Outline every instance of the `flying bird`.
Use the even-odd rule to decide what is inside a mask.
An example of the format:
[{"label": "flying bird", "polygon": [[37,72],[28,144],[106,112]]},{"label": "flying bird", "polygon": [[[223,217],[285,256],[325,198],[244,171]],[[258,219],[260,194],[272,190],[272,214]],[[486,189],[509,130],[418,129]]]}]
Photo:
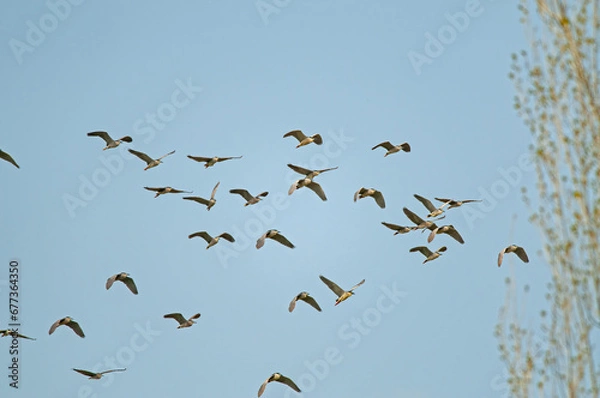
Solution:
[{"label": "flying bird", "polygon": [[292,136],[297,139],[299,143],[296,148],[307,145],[314,142],[315,144],[320,145],[323,143],[322,138],[320,134],[315,134],[309,137],[308,137],[300,130],[294,130],[287,133],[283,136],[284,138]]},{"label": "flying bird", "polygon": [[191,200],[196,201],[196,202],[207,206],[207,211],[209,211],[216,203],[215,195],[218,187],[219,187],[220,183],[221,182],[218,182],[213,189],[209,200],[207,200],[201,197],[195,196],[183,197],[184,200]]},{"label": "flying bird", "polygon": [[194,323],[197,323],[192,320],[197,319],[202,315],[199,313],[195,314],[188,319],[185,319],[181,313],[171,313],[169,314],[164,315],[164,318],[171,318],[176,320],[179,324],[178,329],[183,328],[191,327]]},{"label": "flying bird", "polygon": [[406,152],[410,152],[411,148],[409,144],[407,143],[406,142],[396,146],[392,144],[388,141],[385,141],[373,147],[372,150],[377,149],[375,148],[381,147],[385,148],[387,151],[384,156],[385,157],[391,154],[396,153],[402,151]]},{"label": "flying bird", "polygon": [[106,143],[106,147],[102,148],[105,150],[118,147],[122,142],[130,143],[134,140],[129,136],[125,136],[120,138],[114,141],[107,132],[103,131],[95,131],[87,133],[87,136],[92,137],[99,137],[103,139]]},{"label": "flying bird", "polygon": [[448,249],[444,246],[442,247],[435,252],[432,252],[431,250],[424,246],[417,246],[419,247],[414,247],[409,250],[410,252],[414,252],[418,251],[422,253],[426,258],[423,262],[423,264],[424,264],[429,261],[435,260],[437,258],[441,256],[441,253],[446,251]]},{"label": "flying bird", "polygon": [[449,205],[448,209],[449,209],[462,206],[463,204],[475,202],[480,202],[483,200],[458,200],[439,198],[434,198],[437,200],[441,202],[445,203]]},{"label": "flying bird", "polygon": [[358,199],[362,199],[371,196],[376,202],[379,207],[383,209],[385,208],[385,201],[383,196],[381,192],[372,188],[367,189],[362,186],[354,195],[354,201],[355,203]]},{"label": "flying bird", "polygon": [[400,234],[404,234],[417,229],[416,227],[402,226],[390,223],[384,222],[382,222],[383,225],[390,229],[395,231],[394,235]]},{"label": "flying bird", "polygon": [[0,150],[0,158],[14,165],[15,167],[20,168],[20,167],[12,157],[11,155],[4,151]]},{"label": "flying bird", "polygon": [[290,303],[288,309],[289,312],[292,312],[295,308],[297,300],[301,300],[305,302],[310,305],[318,311],[320,312],[322,311],[320,307],[314,298],[310,296],[308,292],[303,291],[294,297],[293,299]]},{"label": "flying bird", "polygon": [[171,187],[167,186],[168,187],[144,187],[144,189],[155,192],[156,193],[154,198],[156,198],[161,195],[171,193],[177,194],[180,193],[193,193],[190,191],[186,191],[175,189]]},{"label": "flying bird", "polygon": [[112,276],[107,279],[106,284],[106,288],[107,290],[111,288],[115,281],[119,281],[125,284],[125,285],[133,294],[137,295],[138,291],[133,279],[129,275],[128,273],[122,272]]},{"label": "flying bird", "polygon": [[420,201],[430,212],[427,216],[427,218],[430,218],[438,216],[444,213],[444,212],[443,208],[448,204],[447,202],[442,205],[438,208],[435,207],[432,203],[432,202],[425,198],[419,195],[415,194],[414,193],[414,197]]},{"label": "flying bird", "polygon": [[242,196],[246,201],[247,202],[243,205],[246,206],[252,205],[258,203],[261,199],[262,198],[267,196],[269,194],[266,191],[261,193],[256,196],[252,196],[247,190],[243,189],[231,189],[229,192],[233,194],[238,194]]},{"label": "flying bird", "polygon": [[31,340],[36,340],[35,338],[31,338],[24,335],[20,334],[15,330],[10,330],[6,329],[8,330],[0,330],[0,337],[5,337],[10,336],[14,338],[23,338]]},{"label": "flying bird", "polygon": [[156,159],[154,159],[150,157],[146,154],[142,152],[136,151],[132,149],[128,149],[128,151],[139,158],[144,161],[148,165],[143,169],[146,170],[155,167],[162,163],[162,159],[175,153],[175,150],[172,151]]},{"label": "flying bird", "polygon": [[298,166],[292,164],[288,164],[287,166],[297,173],[305,175],[307,179],[308,178],[312,179],[317,176],[325,172],[338,169],[338,167],[329,168],[325,169],[317,170],[312,170],[308,169]]},{"label": "flying bird", "polygon": [[450,236],[460,243],[464,245],[464,241],[463,239],[459,233],[455,228],[453,225],[443,225],[445,226],[438,227],[433,229],[429,235],[427,241],[429,243],[431,243],[437,234],[442,234],[442,233],[446,234]]},{"label": "flying bird", "polygon": [[523,247],[518,246],[514,244],[512,244],[501,251],[498,256],[498,267],[500,267],[503,261],[503,257],[505,253],[515,253],[523,262],[528,263],[529,261],[527,254]]},{"label": "flying bird", "polygon": [[103,375],[108,373],[115,372],[121,372],[126,370],[126,368],[117,369],[113,369],[100,372],[97,373],[86,370],[78,369],[75,368],[71,369],[81,374],[89,377],[89,379],[93,379],[97,380],[102,378]]},{"label": "flying bird", "polygon": [[275,381],[282,383],[288,386],[297,392],[301,392],[300,388],[289,378],[284,376],[280,373],[274,373],[261,385],[258,391],[258,397],[261,397],[268,383]]},{"label": "flying bird", "polygon": [[346,291],[341,288],[336,284],[330,280],[321,275],[320,274],[320,278],[338,297],[334,305],[335,306],[349,298],[350,296],[354,295],[353,291],[358,287],[362,285],[366,281],[364,279],[347,291]]},{"label": "flying bird", "polygon": [[85,336],[84,333],[78,323],[71,318],[71,317],[68,316],[58,320],[53,324],[49,330],[49,335],[53,334],[56,329],[60,326],[64,325],[67,326],[73,330],[76,334],[82,338],[86,337]]},{"label": "flying bird", "polygon": [[222,238],[232,243],[236,241],[235,240],[230,234],[225,232],[213,238],[213,237],[209,235],[206,231],[199,231],[201,232],[196,232],[188,236],[189,240],[195,237],[202,237],[208,244],[209,245],[205,248],[208,249],[217,244],[221,237]]},{"label": "flying bird", "polygon": [[259,249],[263,246],[267,238],[272,239],[284,245],[285,246],[293,249],[295,246],[277,230],[273,229],[270,229],[258,239],[256,244],[256,248]]},{"label": "flying bird", "polygon": [[216,157],[216,156],[211,158],[209,157],[204,157],[194,156],[188,155],[187,157],[198,162],[203,162],[205,163],[204,167],[207,168],[215,165],[216,163],[233,159],[238,159],[242,158],[242,156],[232,157]]},{"label": "flying bird", "polygon": [[[405,207],[404,206],[403,211],[408,218],[416,225],[415,229],[423,229],[422,233],[426,229],[434,230],[438,226],[432,221],[426,221],[421,218],[413,212]],[[436,219],[436,221],[445,218],[445,216]]]}]

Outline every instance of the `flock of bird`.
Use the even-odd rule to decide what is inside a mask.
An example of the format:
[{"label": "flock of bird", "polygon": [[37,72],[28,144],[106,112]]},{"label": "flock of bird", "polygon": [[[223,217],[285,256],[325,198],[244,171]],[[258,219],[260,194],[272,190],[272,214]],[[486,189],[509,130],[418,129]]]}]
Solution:
[{"label": "flock of bird", "polygon": [[[382,222],[384,226],[394,231],[394,235],[420,230],[430,230],[426,242],[431,243],[437,235],[446,234],[461,244],[465,241],[452,224],[437,226],[435,222],[444,219],[446,211],[480,200],[457,200],[446,198],[433,198],[442,204],[436,207],[430,200],[419,195],[413,195],[429,212],[424,219],[404,206],[403,211],[406,216],[414,225],[408,226]],[[307,169],[288,163],[289,168],[303,176],[292,184],[288,192],[290,196],[294,191],[303,187],[309,188],[323,201],[327,200],[324,190],[314,179],[322,173],[337,169],[338,167],[316,170]],[[334,305],[338,305],[353,295],[355,289],[365,283],[365,278],[346,291],[332,281],[321,275],[320,279],[337,297]],[[323,139],[319,133],[308,137],[300,130],[293,130],[283,135],[284,138],[293,137],[299,142],[296,149],[311,144],[322,145]],[[270,229],[257,239],[256,248],[261,249],[267,239],[273,240],[291,249],[295,247],[279,230]],[[127,272],[121,272],[108,277],[105,286],[108,291],[116,281],[123,283],[134,295],[138,294],[137,285]],[[213,237],[206,231],[199,231],[188,235],[189,239],[200,237],[207,242],[206,250],[212,247],[222,239],[231,242],[236,242],[231,234],[224,232]],[[120,144],[134,142],[130,136],[125,136],[115,140],[105,131],[96,131],[86,134],[90,137],[101,137],[107,145],[102,150],[117,148]],[[302,392],[292,379],[277,372],[267,378],[261,385],[258,391],[258,398],[262,395],[269,383],[275,381],[286,385],[297,392]],[[354,195],[354,202],[371,196],[380,208],[385,208],[385,200],[383,194],[378,189],[361,187]],[[48,334],[52,335],[59,326],[66,326],[83,339],[85,335],[80,325],[68,315],[51,324]],[[256,205],[270,193],[265,191],[254,196],[247,189],[229,189],[230,194],[240,195],[246,202],[244,206]],[[447,251],[447,246],[442,246],[434,252],[424,245],[410,248],[409,252],[420,252],[425,258],[423,264],[436,259]],[[307,291],[302,291],[293,298],[288,307],[289,313],[293,312],[298,301],[303,301],[318,311],[322,311],[316,300]],[[202,314],[197,313],[186,319],[181,313],[169,313],[162,317],[178,321],[177,329],[192,327]],[[176,152],[172,151],[158,158],[153,158],[142,152],[128,148],[129,152],[146,163],[145,170],[159,166],[164,158]],[[502,249],[498,255],[497,266],[501,266],[505,254],[514,253],[525,263],[529,262],[527,254],[522,247],[513,244]],[[399,152],[411,152],[411,147],[407,142],[395,146],[388,141],[373,146],[372,151],[382,146],[386,151],[384,157]],[[205,206],[208,212],[216,203],[215,195],[220,185],[219,181],[214,187],[208,200],[199,196],[184,196],[183,199],[195,202]],[[221,162],[243,157],[204,157],[187,155],[194,161],[204,163],[205,169]],[[154,199],[165,194],[188,194],[193,192],[168,187],[143,187],[147,190],[155,193]],[[92,379],[99,379],[106,373],[125,371],[127,369],[113,369],[97,372],[74,368],[73,370]],[[0,337],[10,336],[16,338],[34,339],[21,334],[12,329],[0,330]],[[0,149],[0,158],[19,168],[15,160],[7,153]]]}]

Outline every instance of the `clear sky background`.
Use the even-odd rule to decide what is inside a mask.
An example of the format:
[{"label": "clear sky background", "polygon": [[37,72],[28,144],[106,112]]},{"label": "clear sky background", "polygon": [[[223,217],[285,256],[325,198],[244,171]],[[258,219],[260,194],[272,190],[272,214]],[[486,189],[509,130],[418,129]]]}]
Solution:
[{"label": "clear sky background", "polygon": [[[535,187],[535,176],[526,159],[531,136],[512,108],[513,87],[508,78],[510,54],[526,47],[516,5],[510,1],[429,1],[425,2],[314,0],[265,0],[262,13],[254,1],[204,2],[175,1],[54,3],[38,1],[2,3],[1,10],[2,108],[0,148],[11,154],[22,168],[1,161],[0,329],[8,324],[8,263],[18,258],[21,332],[38,340],[20,342],[19,391],[8,386],[10,338],[0,339],[0,395],[31,397],[254,396],[262,382],[276,370],[294,379],[306,397],[504,397],[508,391],[493,332],[505,293],[505,277],[516,276],[520,285],[531,284],[527,322],[535,323],[547,280],[538,231],[528,222],[520,186]],[[449,247],[442,257],[423,266],[423,255],[408,249],[425,244],[427,235],[419,232],[396,236],[380,222],[411,225],[401,210],[405,206],[425,217],[427,210],[412,196],[416,193],[429,198],[486,199],[482,203],[450,210],[439,224],[453,224],[466,240],[463,246],[446,235],[437,236],[429,248]],[[329,198],[325,203],[305,187],[288,197],[290,183],[300,177],[285,166],[290,163],[313,168],[340,167],[317,178]],[[207,198],[218,180],[217,203],[211,210],[173,194],[155,198],[143,186],[173,186]],[[335,295],[318,278],[322,274],[346,289],[365,278],[353,297],[334,308]],[[295,148],[297,141],[281,136],[294,128],[323,135],[324,144]],[[513,242],[526,247],[531,261],[526,265],[510,254],[500,269],[496,265],[498,251]],[[270,240],[258,251],[253,244],[268,228],[277,228],[297,246],[292,250]],[[103,140],[85,136],[93,130],[107,130],[115,139],[129,134],[134,142],[103,152]],[[227,231],[237,239],[235,244],[224,241],[207,251],[205,241],[186,237],[203,229],[214,235]],[[105,279],[120,271],[130,272],[140,291],[135,297],[120,282],[106,292]],[[65,326],[48,336],[50,324],[68,314],[79,322],[87,336],[82,340]],[[353,193],[361,187],[381,189],[388,206],[382,210],[369,198],[353,203]],[[143,172],[144,163],[127,152],[130,147],[156,157],[176,149],[160,166]],[[243,207],[244,199],[227,191],[242,187],[254,194],[267,190],[270,196],[256,206]],[[310,292],[324,310],[320,313],[301,302],[290,315],[286,306],[302,290]],[[192,328],[177,330],[175,321],[161,317],[169,312],[203,315]],[[114,366],[128,369],[100,380],[88,380],[70,369],[104,370]],[[385,150],[370,148],[387,139],[395,144],[409,142],[413,151],[383,157]],[[241,156],[207,169],[185,156]],[[300,397],[278,382],[269,385],[263,397]],[[457,16],[452,29],[448,17],[468,10],[469,23]],[[440,47],[426,43],[441,34]]]}]

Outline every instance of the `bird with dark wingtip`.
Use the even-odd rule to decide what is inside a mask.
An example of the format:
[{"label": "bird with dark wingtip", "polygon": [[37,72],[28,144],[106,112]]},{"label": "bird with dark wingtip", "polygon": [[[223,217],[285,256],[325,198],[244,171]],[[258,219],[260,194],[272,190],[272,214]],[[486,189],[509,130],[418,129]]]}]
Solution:
[{"label": "bird with dark wingtip", "polygon": [[307,136],[300,130],[294,130],[284,134],[283,138],[290,137],[290,136],[295,138],[300,142],[296,147],[296,149],[314,142],[315,144],[320,145],[323,143],[322,138],[320,134],[315,134],[311,136]]},{"label": "bird with dark wingtip", "polygon": [[11,330],[5,329],[7,330],[0,330],[0,337],[5,337],[10,336],[14,338],[23,338],[31,340],[36,340],[35,338],[31,338],[26,336],[19,333],[15,330]]},{"label": "bird with dark wingtip", "polygon": [[204,167],[206,168],[214,166],[216,163],[225,161],[233,159],[239,159],[243,157],[244,156],[228,157],[203,157],[197,156],[187,155],[187,157],[197,162],[204,163],[205,163]]},{"label": "bird with dark wingtip", "polygon": [[338,296],[334,305],[335,306],[346,300],[350,297],[356,293],[352,292],[358,287],[365,283],[365,278],[347,291],[344,290],[339,286],[335,283],[320,274],[320,279]]},{"label": "bird with dark wingtip", "polygon": [[293,298],[288,307],[288,311],[291,313],[295,308],[296,304],[296,302],[300,300],[305,302],[320,312],[322,311],[320,307],[314,298],[310,296],[308,292],[302,291],[304,292],[301,292]]},{"label": "bird with dark wingtip", "polygon": [[379,147],[384,147],[387,151],[384,156],[385,157],[389,156],[388,155],[396,153],[402,151],[406,152],[410,152],[411,148],[409,144],[405,142],[401,144],[397,145],[392,145],[389,141],[385,141],[373,147],[372,150],[374,150]]},{"label": "bird with dark wingtip", "polygon": [[428,248],[424,246],[417,246],[419,247],[414,247],[409,250],[409,252],[417,252],[417,251],[423,254],[426,258],[423,262],[422,264],[424,264],[430,261],[432,261],[436,259],[441,256],[441,253],[446,251],[447,250],[446,246],[440,247],[437,251],[433,252]]},{"label": "bird with dark wingtip", "polygon": [[512,244],[501,251],[498,256],[498,267],[500,267],[503,261],[504,254],[513,253],[515,253],[523,262],[528,263],[529,261],[527,254],[524,248],[516,245]]},{"label": "bird with dark wingtip", "polygon": [[195,237],[202,237],[208,244],[206,248],[207,249],[217,244],[221,238],[233,243],[235,240],[232,235],[226,232],[223,233],[214,237],[213,237],[205,231],[200,231],[189,235],[188,238],[191,239]]},{"label": "bird with dark wingtip", "polygon": [[277,230],[273,229],[270,229],[258,239],[256,244],[256,248],[259,249],[263,247],[266,239],[271,239],[276,241],[280,243],[285,246],[293,249],[295,246],[284,236]]},{"label": "bird with dark wingtip", "polygon": [[87,136],[92,137],[100,137],[106,142],[106,146],[102,149],[105,150],[118,147],[122,142],[130,143],[134,140],[129,136],[124,136],[116,140],[112,139],[108,133],[104,131],[96,131],[87,133]]},{"label": "bird with dark wingtip", "polygon": [[186,191],[173,188],[169,186],[165,187],[145,187],[143,188],[149,191],[155,192],[155,194],[154,198],[156,198],[162,195],[170,193],[174,194],[185,193],[192,193],[192,191]]},{"label": "bird with dark wingtip", "polygon": [[231,189],[229,192],[233,194],[238,194],[247,201],[246,202],[243,206],[247,206],[259,203],[260,202],[262,198],[266,197],[269,193],[266,191],[261,193],[256,196],[252,196],[247,190],[243,189]]},{"label": "bird with dark wingtip", "polygon": [[115,281],[119,281],[123,283],[133,294],[137,295],[138,291],[137,287],[133,279],[126,272],[122,272],[117,274],[113,275],[107,279],[106,284],[106,290],[111,288]]},{"label": "bird with dark wingtip", "polygon": [[156,159],[154,159],[142,152],[131,149],[128,149],[128,151],[145,162],[147,165],[144,169],[144,171],[149,170],[147,169],[153,168],[161,164],[162,162],[163,164],[162,159],[175,153],[175,150],[172,151]]},{"label": "bird with dark wingtip", "polygon": [[74,321],[72,317],[68,316],[58,320],[54,323],[53,324],[49,330],[49,335],[53,334],[56,329],[60,326],[67,326],[73,330],[76,334],[82,338],[86,337],[85,336],[84,333],[79,324],[75,321]]},{"label": "bird with dark wingtip", "polygon": [[289,378],[285,376],[278,372],[272,374],[268,379],[263,382],[258,391],[258,397],[260,397],[264,392],[267,385],[271,382],[276,381],[284,384],[291,388],[297,392],[301,392],[300,388]]},{"label": "bird with dark wingtip", "polygon": [[194,324],[197,323],[193,320],[200,318],[201,314],[197,313],[193,315],[188,319],[185,319],[181,313],[171,313],[163,316],[165,318],[171,318],[175,320],[179,323],[178,329],[190,327]]},{"label": "bird with dark wingtip", "polygon": [[86,370],[73,368],[72,370],[73,370],[83,375],[88,376],[89,380],[90,379],[98,380],[101,379],[104,374],[115,372],[121,372],[126,370],[126,368],[122,368],[112,369],[100,372],[97,373]]},{"label": "bird with dark wingtip", "polygon": [[354,195],[354,202],[361,199],[368,197],[372,197],[380,208],[385,209],[385,201],[382,193],[376,189],[372,188],[366,189],[368,188],[361,187]]},{"label": "bird with dark wingtip", "polygon": [[210,199],[208,200],[198,196],[191,196],[183,197],[184,200],[189,200],[194,201],[200,204],[207,206],[206,209],[208,211],[216,204],[216,200],[215,198],[216,192],[221,182],[217,182],[217,183],[214,187],[211,193]]}]

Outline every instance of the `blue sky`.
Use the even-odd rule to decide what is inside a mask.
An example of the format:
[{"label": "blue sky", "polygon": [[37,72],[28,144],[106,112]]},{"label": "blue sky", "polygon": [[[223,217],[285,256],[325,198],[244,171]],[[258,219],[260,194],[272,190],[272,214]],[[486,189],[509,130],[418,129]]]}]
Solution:
[{"label": "blue sky", "polygon": [[[107,2],[58,1],[3,4],[0,30],[4,44],[0,53],[4,67],[0,148],[11,154],[22,168],[0,162],[2,189],[0,299],[8,303],[8,265],[11,258],[19,260],[19,312],[22,333],[38,340],[20,342],[19,392],[8,386],[7,375],[1,377],[0,395],[65,397],[200,396],[254,396],[262,382],[276,370],[294,379],[304,392],[300,396],[279,383],[269,385],[263,397],[504,397],[507,389],[493,331],[504,296],[507,275],[532,286],[526,321],[535,323],[545,289],[546,272],[537,230],[527,221],[528,211],[521,201],[520,186],[534,187],[535,177],[527,158],[530,134],[512,110],[513,86],[507,77],[511,53],[526,47],[515,4],[508,1],[459,1],[399,2],[266,0],[262,2]],[[482,203],[450,210],[441,224],[453,224],[466,240],[463,246],[443,234],[427,246],[449,248],[439,259],[422,266],[423,256],[408,249],[428,243],[420,232],[396,236],[380,222],[410,225],[401,208],[406,207],[425,217],[427,211],[413,196],[485,199]],[[304,187],[288,197],[288,187],[299,176],[286,167],[287,162],[313,168],[340,167],[317,178],[329,198],[325,203]],[[143,186],[173,186],[207,198],[218,181],[217,204],[210,211],[175,194],[155,198]],[[318,278],[322,274],[346,289],[365,278],[356,295],[334,308],[335,296]],[[524,265],[511,254],[500,269],[495,265],[498,252],[513,241],[527,248],[531,262]],[[103,140],[85,135],[94,130],[106,130],[115,138],[130,134],[134,142],[103,152]],[[294,128],[323,136],[324,144],[295,148],[297,141],[281,136]],[[276,228],[297,246],[292,250],[270,240],[258,251],[254,241],[269,228]],[[206,242],[186,236],[202,229],[214,235],[229,231],[236,239],[205,250]],[[106,278],[122,270],[131,274],[140,292],[135,297],[120,283],[105,291]],[[63,326],[49,337],[49,325],[68,314],[79,322],[87,336],[83,340]],[[271,192],[259,205],[245,207],[240,197],[227,192],[234,188]],[[352,194],[361,187],[381,189],[388,205],[382,211],[370,197],[354,203]],[[156,157],[175,150],[160,166],[143,172],[144,163],[126,151],[129,147]],[[95,382],[73,372],[71,368],[103,370],[114,366],[128,369]],[[310,292],[324,310],[320,313],[301,302],[290,315],[286,306],[302,290]],[[161,317],[169,312],[203,315],[192,328],[177,330],[175,321]],[[413,151],[384,157],[384,150],[370,148],[387,139],[395,144],[409,142]],[[185,156],[244,156],[206,169]],[[0,339],[0,366],[8,375],[10,339]],[[0,329],[9,322],[8,304],[0,304]]]}]

